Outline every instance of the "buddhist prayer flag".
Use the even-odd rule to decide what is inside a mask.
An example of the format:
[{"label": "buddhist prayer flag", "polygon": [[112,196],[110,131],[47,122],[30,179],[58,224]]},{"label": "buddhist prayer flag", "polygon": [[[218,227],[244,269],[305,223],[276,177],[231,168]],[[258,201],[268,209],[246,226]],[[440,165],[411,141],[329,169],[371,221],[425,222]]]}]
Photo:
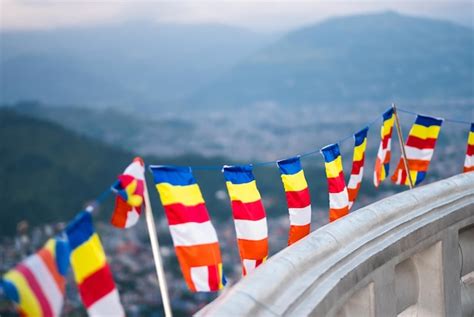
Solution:
[{"label": "buddhist prayer flag", "polygon": [[384,180],[389,173],[389,167],[391,156],[391,144],[393,128],[395,118],[393,108],[392,108],[383,113],[383,121],[381,129],[381,140],[377,154],[374,171],[374,184],[377,188],[383,180]]},{"label": "buddhist prayer flag", "polygon": [[60,316],[63,304],[66,280],[65,278],[69,265],[69,247],[67,242],[59,238],[55,238],[47,241],[44,247],[35,254],[30,256],[4,275],[2,283],[1,283],[7,297],[16,303],[20,316],[44,317],[55,316]]},{"label": "buddhist prayer flag", "polygon": [[474,171],[474,123],[471,123],[470,131],[468,137],[466,156],[464,164],[464,169],[462,170],[466,173],[467,172]]},{"label": "buddhist prayer flag", "polygon": [[349,208],[349,203],[348,192],[346,186],[343,169],[342,160],[338,144],[332,144],[321,149],[325,162],[325,167],[328,184],[329,198],[329,205],[330,209],[329,214],[329,221],[331,222],[348,214]]},{"label": "buddhist prayer flag", "polygon": [[184,278],[190,290],[194,292],[199,291],[205,292],[221,290],[226,283],[223,272],[221,255],[217,235],[209,216],[203,196],[190,168],[186,167],[156,166],[150,167],[167,218],[172,239]]},{"label": "buddhist prayer flag", "polygon": [[141,158],[137,157],[133,161],[125,170],[123,174],[118,176],[118,180],[111,189],[117,194],[116,197],[115,207],[111,221],[111,224],[119,228],[127,228],[135,225],[138,221],[142,210],[144,190],[145,185],[144,180],[144,163]]},{"label": "buddhist prayer flag", "polygon": [[368,126],[354,135],[354,143],[353,160],[351,173],[348,185],[347,187],[349,199],[349,209],[351,209],[357,197],[361,184],[363,177],[365,154],[367,144],[367,140]]},{"label": "buddhist prayer flag", "polygon": [[283,160],[277,162],[281,173],[281,177],[285,191],[287,203],[289,211],[290,225],[288,244],[289,246],[304,237],[310,233],[311,213],[311,204],[310,195],[306,179],[301,164],[299,156]]},{"label": "buddhist prayer flag", "polygon": [[71,264],[80,295],[83,303],[87,310],[89,316],[115,316],[119,317],[125,315],[123,308],[120,302],[119,295],[114,282],[100,239],[93,226],[91,214],[84,211],[77,215],[75,219],[67,226],[66,231],[68,237],[71,250]]},{"label": "buddhist prayer flag", "polygon": [[[413,185],[417,185],[423,181],[426,175],[434,150],[436,143],[443,121],[443,119],[435,118],[421,115],[417,115],[415,122],[410,131],[406,142],[405,149],[407,160],[408,170],[409,168]],[[410,184],[402,157],[399,162],[395,171],[392,177],[392,181],[397,184],[408,185]]]},{"label": "buddhist prayer flag", "polygon": [[252,167],[248,165],[244,166],[223,166],[223,172],[226,182],[227,189],[231,200],[232,211],[235,225],[237,239],[242,266],[244,276],[250,273],[268,258],[268,232],[265,209],[262,203],[260,194],[257,188],[256,182],[252,172]]}]

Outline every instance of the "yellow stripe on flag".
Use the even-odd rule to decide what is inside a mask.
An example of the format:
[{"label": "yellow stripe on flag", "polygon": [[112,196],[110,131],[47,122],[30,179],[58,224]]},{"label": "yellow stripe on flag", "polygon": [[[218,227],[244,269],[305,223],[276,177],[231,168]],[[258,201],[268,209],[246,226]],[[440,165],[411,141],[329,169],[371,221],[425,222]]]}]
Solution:
[{"label": "yellow stripe on flag", "polygon": [[[411,179],[413,183],[414,184],[415,184],[417,177],[418,172],[416,171],[410,170],[410,173]],[[404,186],[405,185],[409,186],[410,185],[410,181],[407,176],[405,180]]]},{"label": "yellow stripe on flag", "polygon": [[255,180],[251,181],[252,182],[241,184],[234,184],[228,181],[227,180],[226,185],[229,193],[231,201],[240,201],[244,203],[248,203],[257,201],[261,199],[261,197],[257,189]]},{"label": "yellow stripe on flag", "polygon": [[18,292],[19,298],[19,306],[26,316],[42,316],[42,312],[40,304],[37,299],[30,287],[28,283],[22,274],[15,270],[10,270],[4,277],[5,280],[9,281],[15,285]]},{"label": "yellow stripe on flag", "polygon": [[358,161],[362,160],[366,148],[367,142],[367,138],[365,138],[363,143],[355,147],[354,150],[353,161]]},{"label": "yellow stripe on flag", "polygon": [[55,239],[51,238],[46,243],[44,247],[46,249],[50,252],[53,258],[56,258],[56,244]]},{"label": "yellow stripe on flag", "polygon": [[440,131],[441,126],[434,125],[429,127],[421,126],[423,125],[414,124],[409,134],[413,136],[417,137],[421,139],[429,139],[427,138],[437,139],[438,136]]},{"label": "yellow stripe on flag", "polygon": [[470,132],[468,138],[468,144],[473,145],[474,145],[474,132]]},{"label": "yellow stripe on flag", "polygon": [[281,176],[284,186],[285,191],[300,191],[307,188],[308,187],[303,170],[301,170],[295,174],[282,174]]},{"label": "yellow stripe on flag", "polygon": [[177,203],[180,203],[186,206],[194,206],[201,203],[205,203],[200,190],[198,184],[194,184],[185,186],[175,186],[168,183],[161,183],[156,185],[156,187],[159,193],[162,203],[164,206]]},{"label": "yellow stripe on flag", "polygon": [[224,287],[223,282],[223,274],[222,263],[220,263],[218,264],[218,268],[219,276],[218,274],[219,282],[219,289],[222,289]]},{"label": "yellow stripe on flag", "polygon": [[394,116],[392,115],[393,116],[389,119],[383,122],[381,137],[382,135],[382,139],[385,135],[388,135],[390,131],[394,124]]},{"label": "yellow stripe on flag", "polygon": [[82,244],[72,251],[71,256],[71,264],[73,268],[75,279],[78,284],[81,284],[85,278],[86,278],[103,267],[106,263],[106,258],[99,238],[96,232],[86,242]]},{"label": "yellow stripe on flag", "polygon": [[342,170],[342,160],[340,154],[336,159],[331,162],[325,162],[326,172],[328,178],[333,178],[338,177],[340,173]]}]

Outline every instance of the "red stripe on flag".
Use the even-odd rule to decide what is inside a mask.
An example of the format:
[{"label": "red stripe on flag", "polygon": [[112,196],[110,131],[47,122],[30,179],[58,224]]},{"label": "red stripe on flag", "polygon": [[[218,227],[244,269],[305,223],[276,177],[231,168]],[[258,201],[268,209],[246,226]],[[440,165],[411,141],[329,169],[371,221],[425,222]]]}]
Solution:
[{"label": "red stripe on flag", "polygon": [[193,206],[186,206],[179,203],[163,206],[169,223],[169,225],[173,225],[187,223],[189,222],[202,223],[206,222],[210,220],[207,209],[205,203],[201,203],[197,205]]},{"label": "red stripe on flag", "polygon": [[434,149],[437,139],[431,138],[426,139],[422,139],[412,135],[410,135],[407,140],[406,145],[409,146],[414,147],[418,149]]},{"label": "red stripe on flag", "polygon": [[266,217],[265,211],[261,200],[257,200],[257,201],[249,203],[244,203],[240,201],[231,201],[232,206],[232,210],[234,219],[243,220],[260,220]]},{"label": "red stripe on flag", "polygon": [[343,191],[346,187],[343,171],[341,171],[338,177],[332,178],[328,178],[329,193],[339,193]]},{"label": "red stripe on flag", "polygon": [[105,266],[84,279],[84,281],[78,286],[81,297],[84,305],[88,308],[103,297],[115,289],[115,286],[111,272],[108,263]]},{"label": "red stripe on flag", "polygon": [[49,302],[46,297],[41,287],[33,274],[30,270],[26,265],[20,263],[15,269],[23,275],[27,282],[37,299],[41,307],[42,312],[44,316],[53,316],[52,309]]},{"label": "red stripe on flag", "polygon": [[214,265],[210,265],[212,266],[208,266],[208,283],[211,291],[218,291],[219,289],[219,280],[218,267]]},{"label": "red stripe on flag", "polygon": [[285,193],[287,201],[288,207],[291,208],[302,208],[307,207],[310,203],[310,195],[309,190],[310,189],[306,188],[300,191],[289,191]]},{"label": "red stripe on flag", "polygon": [[383,139],[382,140],[382,148],[385,149],[387,148],[389,140],[391,139],[392,131],[394,129],[390,128],[390,130],[388,134],[384,135]]},{"label": "red stripe on flag", "polygon": [[352,167],[352,171],[351,174],[358,174],[360,173],[360,169],[364,166],[365,153],[361,160],[357,161],[353,161]]},{"label": "red stripe on flag", "polygon": [[474,145],[468,144],[467,151],[467,153],[466,154],[470,156],[474,155]]}]

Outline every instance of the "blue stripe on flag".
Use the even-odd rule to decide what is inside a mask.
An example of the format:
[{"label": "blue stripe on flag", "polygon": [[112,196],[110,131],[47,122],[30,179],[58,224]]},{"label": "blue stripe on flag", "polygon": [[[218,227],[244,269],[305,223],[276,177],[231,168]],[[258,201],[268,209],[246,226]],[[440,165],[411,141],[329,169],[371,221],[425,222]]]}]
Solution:
[{"label": "blue stripe on flag", "polygon": [[60,238],[55,238],[55,258],[58,271],[61,275],[66,276],[69,268],[70,262],[70,247],[68,241],[65,240]]},{"label": "blue stripe on flag", "polygon": [[254,180],[256,180],[255,179],[252,173],[252,166],[250,165],[241,165],[239,166],[224,166],[223,169],[224,176],[226,181],[229,181],[234,184],[241,184],[248,183]]},{"label": "blue stripe on flag", "polygon": [[191,171],[190,167],[161,166],[160,166],[150,166],[150,169],[153,175],[154,180],[155,184],[166,183],[176,186],[183,186],[192,185],[197,183]]},{"label": "blue stripe on flag", "polygon": [[301,171],[302,169],[300,158],[301,157],[298,156],[294,157],[278,161],[277,163],[279,167],[282,174],[291,175],[295,174]]},{"label": "blue stripe on flag", "polygon": [[430,117],[428,116],[418,115],[415,121],[415,124],[421,125],[427,127],[433,126],[434,125],[441,126],[443,122],[443,120],[438,118]]},{"label": "blue stripe on flag", "polygon": [[355,146],[358,146],[362,144],[367,136],[368,130],[369,128],[367,127],[363,129],[354,134],[355,144]]},{"label": "blue stripe on flag", "polygon": [[339,155],[340,157],[340,152],[338,144],[331,144],[321,149],[321,153],[323,154],[325,161],[326,162],[328,163],[334,161]]},{"label": "blue stripe on flag", "polygon": [[18,304],[20,301],[19,294],[17,289],[15,285],[11,282],[7,280],[1,280],[0,283],[0,287],[4,289],[3,290],[7,298],[13,301]]},{"label": "blue stripe on flag", "polygon": [[392,117],[393,113],[393,108],[391,108],[388,110],[384,113],[383,113],[382,117],[383,115],[383,120],[385,121],[390,119]]},{"label": "blue stripe on flag", "polygon": [[66,228],[66,232],[69,240],[70,249],[73,250],[88,240],[95,233],[94,228],[92,222],[92,217],[90,213],[85,211],[83,211],[77,215],[72,222],[68,224]]}]

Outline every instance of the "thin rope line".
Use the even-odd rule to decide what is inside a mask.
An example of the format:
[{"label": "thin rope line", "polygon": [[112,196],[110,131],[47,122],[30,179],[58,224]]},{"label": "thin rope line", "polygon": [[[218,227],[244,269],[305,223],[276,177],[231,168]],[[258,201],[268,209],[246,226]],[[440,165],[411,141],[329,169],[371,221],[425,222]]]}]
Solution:
[{"label": "thin rope line", "polygon": [[[472,122],[462,120],[446,118],[443,118],[444,121],[449,122],[461,124],[466,124],[470,125]],[[401,112],[414,115],[418,115],[418,113],[411,111],[402,109],[402,108],[397,107],[397,109],[400,113]]]},{"label": "thin rope line", "polygon": [[[223,166],[221,165],[186,165],[195,170],[211,171],[216,170],[222,170]],[[261,167],[265,166],[274,165],[281,160],[273,160],[271,161],[264,161],[253,163],[248,163],[245,165],[250,165],[254,167]],[[301,158],[305,158],[315,154],[320,153],[321,148],[316,148],[316,149],[300,154],[295,155]],[[354,137],[354,133],[353,133],[333,143],[341,144],[350,139]],[[380,113],[376,118],[364,126],[368,128],[375,124],[375,123],[381,119]],[[172,167],[181,167],[183,166],[177,165],[165,165]],[[388,110],[387,108],[384,112]]]},{"label": "thin rope line", "polygon": [[90,212],[94,211],[98,206],[102,204],[105,200],[112,192],[112,186],[110,186],[104,191],[91,203],[84,209],[85,211]]}]

